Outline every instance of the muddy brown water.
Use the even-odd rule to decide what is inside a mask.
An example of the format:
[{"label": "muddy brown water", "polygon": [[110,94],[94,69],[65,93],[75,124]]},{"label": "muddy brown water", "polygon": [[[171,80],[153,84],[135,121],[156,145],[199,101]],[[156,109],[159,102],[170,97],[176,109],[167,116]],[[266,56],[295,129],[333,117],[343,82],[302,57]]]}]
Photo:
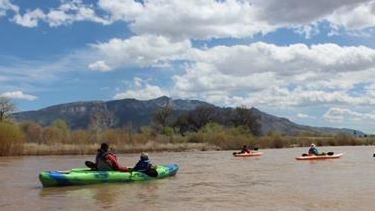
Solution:
[{"label": "muddy brown water", "polygon": [[[83,167],[84,160],[93,160],[93,156],[62,156],[20,157],[0,157],[0,210],[4,211],[17,210],[91,210],[222,210],[267,210],[310,211],[320,210],[341,211],[346,210],[375,211],[375,161],[372,156],[375,152],[375,147],[321,147],[320,150],[345,153],[341,159],[312,161],[295,161],[295,157],[306,152],[307,148],[277,149],[261,150],[265,153],[262,157],[240,158],[233,158],[230,151],[174,153],[176,152],[150,153],[153,163],[158,164],[177,164],[181,167],[176,176],[158,180],[139,182],[115,184],[104,184],[81,186],[42,188],[38,178],[38,173],[43,170],[65,170],[78,167]],[[117,156],[121,163],[130,166],[136,162],[139,154],[124,154]]]}]

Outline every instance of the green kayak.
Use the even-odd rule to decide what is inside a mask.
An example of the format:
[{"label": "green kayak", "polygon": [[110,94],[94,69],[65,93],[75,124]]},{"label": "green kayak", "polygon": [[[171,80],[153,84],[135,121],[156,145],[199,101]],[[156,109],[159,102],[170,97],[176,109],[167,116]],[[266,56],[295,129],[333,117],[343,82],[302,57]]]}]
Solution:
[{"label": "green kayak", "polygon": [[177,172],[180,166],[173,164],[171,165],[163,165],[157,166],[156,170],[158,173],[158,177],[151,177],[141,172],[134,171],[130,172],[110,171],[94,171],[88,168],[81,168],[73,169],[69,171],[44,171],[39,174],[39,178],[41,182],[44,187],[58,186],[77,185],[83,185],[101,183],[115,183],[137,181],[141,181],[145,180],[163,178],[169,176],[174,176]]}]

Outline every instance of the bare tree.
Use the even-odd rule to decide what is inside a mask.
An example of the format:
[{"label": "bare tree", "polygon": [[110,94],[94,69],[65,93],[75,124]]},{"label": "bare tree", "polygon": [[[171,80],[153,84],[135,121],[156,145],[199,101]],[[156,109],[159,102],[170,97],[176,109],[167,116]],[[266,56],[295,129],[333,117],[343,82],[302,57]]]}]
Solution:
[{"label": "bare tree", "polygon": [[260,135],[261,132],[260,131],[261,126],[260,121],[260,117],[256,115],[255,116],[251,110],[244,107],[238,107],[235,109],[235,113],[232,117],[231,120],[232,124],[236,127],[240,126],[244,126],[249,129],[254,135]]},{"label": "bare tree", "polygon": [[153,113],[153,119],[154,123],[163,127],[163,128],[170,125],[168,120],[172,117],[173,112],[173,108],[169,107],[170,106],[166,106],[158,110]]},{"label": "bare tree", "polygon": [[215,108],[217,107],[207,106],[199,106],[195,108],[197,109],[191,111],[189,116],[188,122],[189,120],[190,124],[194,126],[198,130],[203,127],[207,124],[211,122],[220,122],[220,116],[219,109]]},{"label": "bare tree", "polygon": [[8,98],[4,96],[0,96],[0,122],[4,121],[8,113],[15,111],[15,104],[12,103],[9,98]]}]

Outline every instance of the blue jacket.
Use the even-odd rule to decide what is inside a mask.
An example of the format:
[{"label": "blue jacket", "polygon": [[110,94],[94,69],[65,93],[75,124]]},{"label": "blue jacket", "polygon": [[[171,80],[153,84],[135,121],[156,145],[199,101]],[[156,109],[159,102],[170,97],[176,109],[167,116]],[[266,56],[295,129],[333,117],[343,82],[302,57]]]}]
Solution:
[{"label": "blue jacket", "polygon": [[310,147],[309,152],[309,154],[320,155],[320,154],[317,149],[318,148],[312,147]]},{"label": "blue jacket", "polygon": [[142,159],[138,161],[138,162],[133,169],[137,171],[145,172],[146,171],[150,168],[151,162],[149,159]]}]

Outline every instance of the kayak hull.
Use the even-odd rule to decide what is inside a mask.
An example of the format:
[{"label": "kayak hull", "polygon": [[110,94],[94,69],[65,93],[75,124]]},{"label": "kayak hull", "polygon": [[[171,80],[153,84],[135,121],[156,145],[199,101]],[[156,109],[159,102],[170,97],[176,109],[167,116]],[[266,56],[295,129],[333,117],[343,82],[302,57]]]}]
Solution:
[{"label": "kayak hull", "polygon": [[158,177],[151,177],[141,172],[134,171],[132,172],[108,171],[93,171],[88,168],[73,169],[69,171],[44,171],[39,174],[39,178],[43,186],[44,187],[61,186],[80,185],[84,185],[102,183],[120,183],[136,181],[141,181],[153,179],[158,179],[170,176],[174,176],[178,170],[180,166],[173,164],[171,165],[163,165],[157,166],[156,170],[158,173]]},{"label": "kayak hull", "polygon": [[249,153],[234,154],[232,155],[235,157],[253,157],[260,156],[264,153],[262,152],[251,152]]},{"label": "kayak hull", "polygon": [[340,153],[339,154],[333,155],[328,155],[314,156],[316,155],[309,156],[305,156],[297,157],[296,160],[318,160],[333,159],[337,159],[339,158],[344,154]]}]

